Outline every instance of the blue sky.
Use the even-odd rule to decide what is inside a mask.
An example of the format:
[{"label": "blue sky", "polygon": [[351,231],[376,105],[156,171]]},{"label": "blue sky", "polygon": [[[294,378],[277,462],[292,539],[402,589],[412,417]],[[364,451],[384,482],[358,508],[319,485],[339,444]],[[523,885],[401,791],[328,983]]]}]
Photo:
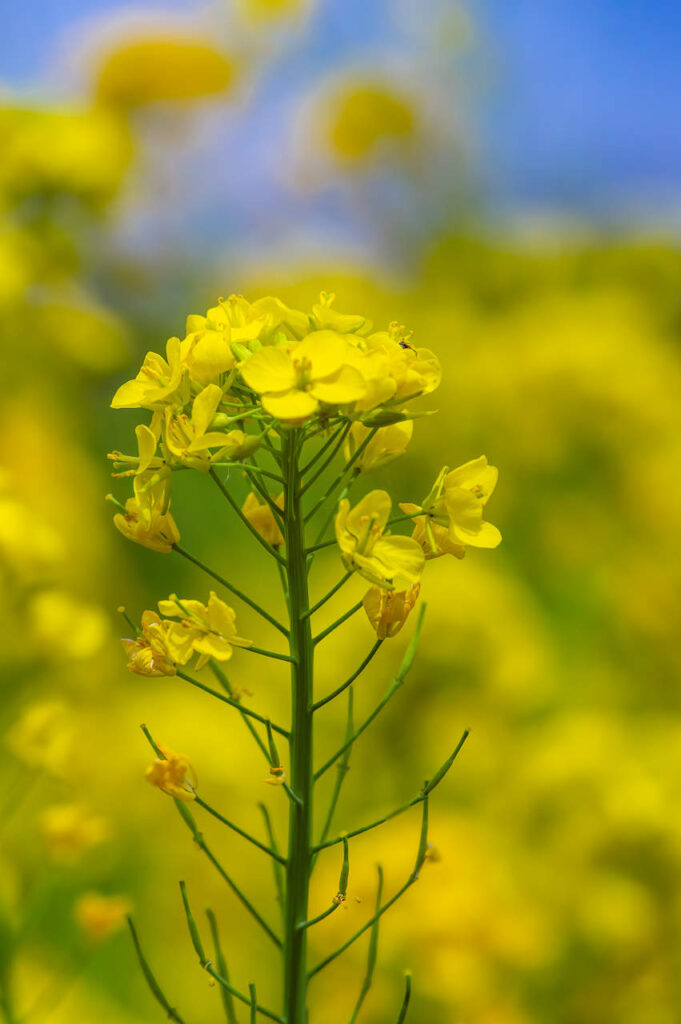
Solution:
[{"label": "blue sky", "polygon": [[[474,77],[483,82],[475,94],[475,119],[481,175],[488,198],[501,206],[535,206],[605,220],[627,209],[642,211],[681,205],[681,133],[678,128],[681,91],[681,3],[674,0],[473,0],[468,4],[481,41]],[[410,42],[394,17],[394,0],[321,0],[307,37],[263,89],[262,102],[314,81],[321,70],[394,45],[408,49]],[[83,20],[127,9],[119,0],[27,0],[7,6],[3,14],[4,36],[9,39],[0,62],[0,78],[7,84],[27,90],[45,72],[72,28],[77,28]],[[137,10],[190,14],[197,6],[186,0],[136,3]],[[437,0],[418,0],[420,16],[426,21]]]}]

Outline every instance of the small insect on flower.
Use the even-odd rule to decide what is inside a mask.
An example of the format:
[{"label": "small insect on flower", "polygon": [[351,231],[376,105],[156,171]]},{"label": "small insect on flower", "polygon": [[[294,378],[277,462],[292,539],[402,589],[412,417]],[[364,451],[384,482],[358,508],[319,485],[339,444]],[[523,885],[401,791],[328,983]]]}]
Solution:
[{"label": "small insect on flower", "polygon": [[168,795],[180,800],[187,802],[195,800],[198,779],[194,769],[188,758],[184,755],[175,753],[164,747],[160,747],[163,756],[156,759],[146,770],[145,777],[149,783],[155,786]]}]

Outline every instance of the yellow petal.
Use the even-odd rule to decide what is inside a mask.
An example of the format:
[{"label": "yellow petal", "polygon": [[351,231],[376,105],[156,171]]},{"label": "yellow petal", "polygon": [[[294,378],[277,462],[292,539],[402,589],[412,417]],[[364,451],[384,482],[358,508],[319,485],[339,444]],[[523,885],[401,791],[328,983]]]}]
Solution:
[{"label": "yellow petal", "polygon": [[235,362],[228,338],[223,332],[207,330],[195,337],[187,351],[183,349],[183,355],[191,376],[193,380],[200,384],[208,384],[233,367]]},{"label": "yellow petal", "polygon": [[139,461],[138,472],[142,473],[148,468],[155,454],[157,445],[157,438],[149,427],[143,424],[138,424],[135,430],[138,446]]},{"label": "yellow petal", "polygon": [[419,581],[425,564],[425,555],[420,545],[412,537],[398,536],[386,536],[378,539],[372,548],[372,557],[382,564],[385,568],[385,578],[390,581],[396,590],[402,590],[406,589]]},{"label": "yellow petal", "polygon": [[222,388],[215,384],[209,384],[195,397],[192,407],[192,422],[196,435],[203,435],[213,419],[223,394]]},{"label": "yellow petal", "polygon": [[306,419],[315,413],[318,407],[318,402],[310,393],[293,389],[283,394],[268,394],[263,397],[262,402],[263,406],[270,414],[283,421],[298,422]]},{"label": "yellow petal", "polygon": [[343,366],[337,373],[323,381],[315,381],[310,388],[310,393],[319,400],[327,404],[340,405],[351,403],[362,398],[366,391],[366,386],[360,373],[351,366]]},{"label": "yellow petal", "polygon": [[259,350],[249,357],[240,368],[241,374],[247,385],[259,393],[288,391],[295,386],[296,380],[294,365],[287,351],[282,346],[274,346]]},{"label": "yellow petal", "polygon": [[315,380],[328,377],[340,370],[344,362],[347,348],[347,343],[343,337],[333,331],[327,330],[311,332],[292,350],[291,357],[297,366],[307,365],[310,379]]}]

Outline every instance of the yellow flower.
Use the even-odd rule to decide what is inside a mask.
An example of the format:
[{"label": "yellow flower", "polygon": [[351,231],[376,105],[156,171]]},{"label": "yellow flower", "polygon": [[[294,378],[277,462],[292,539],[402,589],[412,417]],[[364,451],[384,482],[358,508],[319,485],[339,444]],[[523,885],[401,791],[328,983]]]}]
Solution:
[{"label": "yellow flower", "polygon": [[134,408],[156,409],[171,398],[179,388],[182,377],[182,365],[180,355],[181,344],[178,338],[172,338],[167,341],[166,352],[166,359],[154,352],[148,352],[141,368],[136,377],[120,386],[112,399],[111,407],[115,409]]},{"label": "yellow flower", "polygon": [[31,704],[11,727],[6,736],[6,744],[15,756],[32,767],[43,768],[56,774],[62,774],[70,759],[73,745],[74,729],[71,712],[63,702],[53,700]]},{"label": "yellow flower", "polygon": [[119,896],[105,896],[92,892],[88,892],[79,897],[74,906],[74,917],[76,922],[88,938],[94,941],[101,941],[125,925],[126,916],[132,911],[132,906],[129,900]]},{"label": "yellow flower", "polygon": [[322,403],[330,405],[347,405],[362,397],[365,389],[360,373],[348,364],[348,344],[344,337],[333,331],[326,330],[309,333],[300,343],[289,343],[268,347],[257,351],[241,365],[241,374],[247,385],[262,396],[263,407],[276,418],[290,422],[301,422],[313,415]]},{"label": "yellow flower", "polygon": [[262,781],[271,785],[283,785],[286,781],[286,776],[284,767],[274,765],[270,767],[269,773],[269,777]]},{"label": "yellow flower", "polygon": [[337,96],[333,97],[331,109],[326,111],[325,122],[329,136],[329,143],[337,158],[347,164],[357,164],[367,160],[386,143],[403,146],[413,137],[416,124],[415,110],[409,99],[378,80],[344,83]]},{"label": "yellow flower", "polygon": [[162,553],[168,553],[180,539],[180,533],[172,516],[168,510],[169,501],[167,481],[157,476],[146,479],[143,474],[135,478],[135,496],[127,500],[124,513],[120,512],[114,515],[114,524],[125,537],[141,545]]},{"label": "yellow flower", "polygon": [[[353,467],[362,472],[367,472],[385,465],[405,452],[413,433],[413,423],[411,419],[379,428],[364,449],[361,455],[353,462]],[[370,434],[370,429],[360,423],[354,423],[348,435],[344,448],[344,454],[347,462]]]},{"label": "yellow flower", "polygon": [[352,510],[347,498],[340,502],[335,521],[336,537],[345,567],[358,572],[371,583],[388,590],[406,590],[419,580],[425,561],[423,552],[416,541],[408,537],[383,534],[391,512],[391,499],[387,492],[379,490],[369,492]]},{"label": "yellow flower", "polygon": [[195,800],[195,790],[197,786],[197,777],[192,765],[185,755],[177,754],[161,746],[163,757],[155,760],[146,771],[145,777],[149,783],[156,786],[168,795],[187,802]]},{"label": "yellow flower", "polygon": [[200,386],[213,383],[225,373],[234,367],[235,359],[231,346],[231,326],[225,319],[212,317],[213,312],[221,313],[220,307],[215,311],[209,309],[207,317],[191,316],[187,319],[187,335],[181,343],[181,359],[183,367],[187,368],[191,379]]},{"label": "yellow flower", "polygon": [[447,466],[440,472],[431,491],[424,501],[422,508],[435,524],[447,528],[449,540],[455,544],[483,548],[496,548],[501,540],[501,534],[495,526],[483,520],[483,509],[494,490],[498,479],[498,468],[489,465],[484,455],[450,471]]},{"label": "yellow flower", "polygon": [[106,822],[102,818],[91,815],[88,811],[78,804],[67,804],[49,807],[42,812],[41,819],[41,830],[46,841],[51,855],[57,860],[65,862],[74,860],[78,855],[108,838],[109,832]]},{"label": "yellow flower", "polygon": [[189,636],[182,645],[182,638],[171,634],[171,628],[177,624],[165,622],[153,610],[146,610],[142,615],[142,635],[133,639],[123,639],[121,642],[128,658],[127,670],[139,675],[154,677],[175,675],[177,663],[185,664],[194,653]]},{"label": "yellow flower", "polygon": [[[284,538],[277,520],[269,505],[254,492],[250,492],[243,505],[241,511],[254,528],[267,543],[276,548],[284,544]],[[283,509],[283,493],[276,501],[276,505]]]},{"label": "yellow flower", "polygon": [[220,299],[218,305],[207,311],[206,317],[190,316],[187,321],[187,332],[210,330],[223,333],[231,343],[248,347],[253,343],[258,342],[266,343],[272,340],[277,333],[281,332],[289,339],[299,339],[310,331],[310,322],[306,314],[288,307],[276,297],[263,297],[252,303],[240,295],[233,295],[226,299]]},{"label": "yellow flower", "polygon": [[46,574],[63,559],[64,545],[58,533],[12,494],[10,482],[4,471],[0,471],[0,565],[27,582],[37,579],[42,582]]},{"label": "yellow flower", "polygon": [[[138,451],[137,456],[127,456],[117,450],[109,453],[107,457],[115,463],[115,468],[119,471],[111,475],[118,478],[141,475],[150,469],[159,470],[163,465],[163,459],[156,456],[159,437],[159,416],[155,413],[150,427],[144,424],[138,424],[135,429]],[[131,468],[125,469],[119,468],[126,465]]]},{"label": "yellow flower", "polygon": [[161,615],[181,619],[179,623],[172,623],[167,637],[171,648],[176,645],[178,654],[184,655],[185,645],[198,654],[197,669],[203,668],[211,657],[223,662],[232,658],[234,646],[245,647],[251,646],[252,642],[238,636],[235,624],[236,615],[234,611],[211,590],[207,605],[192,599],[181,600],[172,594],[168,600],[160,601],[158,606]]},{"label": "yellow flower", "polygon": [[460,559],[465,556],[465,547],[461,544],[454,542],[450,539],[448,527],[441,525],[424,513],[415,517],[414,513],[422,511],[421,506],[410,503],[401,503],[399,507],[404,512],[412,516],[414,524],[414,529],[412,536],[421,546],[427,559],[435,558],[445,554],[451,554]]},{"label": "yellow flower", "polygon": [[[192,405],[191,418],[182,412],[167,408],[165,419],[164,440],[167,451],[181,464],[207,472],[213,462],[226,458],[231,461],[247,457],[259,446],[258,437],[246,435],[242,430],[234,430],[227,433],[209,429],[214,420],[224,392],[218,385],[208,384],[195,398]],[[219,448],[218,452],[211,454],[210,448]]]},{"label": "yellow flower", "polygon": [[395,592],[389,592],[378,586],[371,587],[366,593],[363,599],[363,603],[367,616],[379,639],[386,639],[394,636],[400,631],[417,600],[421,585],[417,583],[405,591]]},{"label": "yellow flower", "polygon": [[[405,328],[396,323],[392,323],[387,331],[372,333],[362,343],[362,351],[377,361],[377,365],[383,367],[383,372],[393,383],[393,397],[404,400],[414,397],[429,394],[437,388],[441,380],[441,367],[438,359],[433,352],[425,348],[414,348],[409,343],[411,335]],[[367,404],[366,399],[358,408],[373,408],[376,403]]]}]

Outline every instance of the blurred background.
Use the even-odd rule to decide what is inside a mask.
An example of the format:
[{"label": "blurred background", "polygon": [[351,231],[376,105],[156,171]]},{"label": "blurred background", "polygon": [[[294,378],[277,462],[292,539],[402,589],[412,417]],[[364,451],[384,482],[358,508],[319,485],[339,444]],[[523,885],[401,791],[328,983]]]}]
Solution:
[{"label": "blurred background", "polygon": [[[674,4],[426,0],[219,0],[213,3],[26,0],[4,11],[0,87],[0,304],[4,390],[0,411],[0,575],[3,771],[0,862],[0,1008],[8,1024],[141,1024],[163,1018],[140,976],[120,917],[132,906],[149,959],[172,1002],[191,1024],[220,1020],[219,994],[199,969],[183,924],[177,881],[185,878],[197,910],[211,905],[219,919],[233,979],[242,990],[255,978],[262,1002],[278,1005],[279,964],[229,890],[213,874],[166,798],[143,781],[150,754],[138,724],[194,762],[204,798],[261,835],[260,801],[266,801],[283,836],[284,794],[263,784],[262,766],[238,717],[175,679],[145,679],[127,674],[118,639],[130,631],[115,610],[123,602],[134,617],[173,591],[205,599],[208,587],[179,560],[129,545],[115,530],[103,495],[128,489],[109,478],[106,451],[131,448],[136,414],[109,410],[113,388],[221,294],[275,295],[307,309],[323,289],[336,291],[339,310],[406,324],[442,358],[444,378],[406,456],[374,478],[402,500],[421,500],[438,469],[485,453],[501,474],[487,516],[505,535],[501,549],[429,563],[424,590],[429,605],[419,657],[407,685],[356,748],[336,821],[339,830],[370,820],[413,795],[469,725],[473,733],[430,811],[435,855],[406,897],[383,918],[379,968],[362,1016],[367,1024],[392,1024],[398,1011],[404,967],[415,971],[412,1024],[678,1024],[681,999],[681,703],[679,687],[680,530],[681,138],[675,128],[681,82],[681,28]],[[387,896],[407,878],[419,837],[412,812],[355,843],[348,907],[313,929],[316,956],[330,950],[369,916],[377,860],[385,864]],[[200,479],[175,486],[174,509],[186,547],[271,601],[275,582]],[[362,982],[366,944],[360,941],[312,984],[312,1020],[324,1024],[347,1019]],[[279,914],[268,865],[208,819],[204,835],[273,924]],[[260,711],[286,716],[286,672],[237,655],[230,673]],[[329,645],[318,677],[321,693],[349,674],[373,642],[369,624],[356,618]],[[385,645],[356,690],[359,716],[382,695],[408,640],[410,628]],[[338,856],[333,850],[319,859],[312,906],[321,911],[337,888]],[[343,736],[342,711],[320,712],[320,756]],[[335,555],[314,569],[318,593],[339,577]],[[238,608],[241,634],[261,638],[260,624]]]}]

